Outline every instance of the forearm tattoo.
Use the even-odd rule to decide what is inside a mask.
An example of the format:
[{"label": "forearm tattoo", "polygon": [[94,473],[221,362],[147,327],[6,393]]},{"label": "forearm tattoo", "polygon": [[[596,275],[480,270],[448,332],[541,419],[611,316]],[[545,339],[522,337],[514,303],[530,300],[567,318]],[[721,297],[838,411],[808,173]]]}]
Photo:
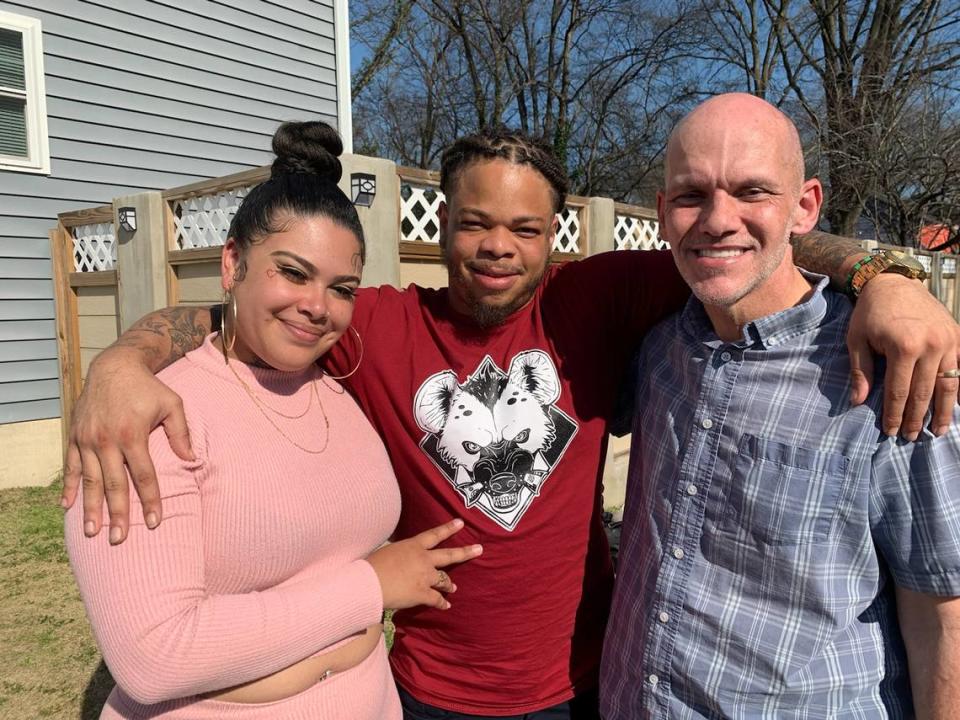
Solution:
[{"label": "forearm tattoo", "polygon": [[818,231],[814,231],[806,234],[793,236],[791,240],[794,251],[794,260],[797,265],[813,272],[828,276],[834,289],[846,290],[847,275],[852,267],[865,253],[859,242],[850,238]]},{"label": "forearm tattoo", "polygon": [[202,344],[205,337],[210,331],[210,316],[207,308],[182,307],[171,307],[154,312],[139,320],[124,333],[113,345],[117,347],[130,347],[139,351],[148,365],[155,372],[167,366]]}]

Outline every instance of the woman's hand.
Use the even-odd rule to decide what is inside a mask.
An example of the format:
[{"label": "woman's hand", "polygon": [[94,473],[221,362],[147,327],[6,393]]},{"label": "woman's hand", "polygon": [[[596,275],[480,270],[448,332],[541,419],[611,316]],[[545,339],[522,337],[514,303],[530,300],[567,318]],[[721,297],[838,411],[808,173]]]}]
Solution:
[{"label": "woman's hand", "polygon": [[445,610],[452,606],[442,593],[454,593],[457,587],[442,568],[467,561],[482,554],[482,546],[474,545],[450,548],[435,548],[438,544],[451,537],[463,527],[463,520],[455,519],[447,523],[428,530],[408,539],[388,544],[373,552],[367,559],[376,572],[382,588],[384,609],[400,609],[423,605]]}]

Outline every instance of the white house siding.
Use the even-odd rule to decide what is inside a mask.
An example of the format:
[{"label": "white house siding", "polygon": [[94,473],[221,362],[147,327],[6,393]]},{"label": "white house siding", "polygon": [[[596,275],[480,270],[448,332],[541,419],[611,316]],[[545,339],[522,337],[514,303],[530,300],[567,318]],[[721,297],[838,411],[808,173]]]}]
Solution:
[{"label": "white house siding", "polygon": [[114,197],[149,189],[160,190],[269,163],[269,139],[280,120],[317,118],[338,124],[333,0],[27,0],[20,2],[0,2],[0,10],[41,19],[51,166],[50,176],[0,171],[0,424],[60,416],[55,320],[48,236],[58,213],[109,203]]}]

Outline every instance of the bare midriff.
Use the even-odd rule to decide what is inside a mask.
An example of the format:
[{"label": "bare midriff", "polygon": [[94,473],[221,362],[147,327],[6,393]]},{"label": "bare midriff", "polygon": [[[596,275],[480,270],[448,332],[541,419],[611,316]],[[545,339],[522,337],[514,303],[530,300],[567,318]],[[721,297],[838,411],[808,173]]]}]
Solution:
[{"label": "bare midriff", "polygon": [[382,638],[383,624],[374,624],[350,641],[329,652],[307,658],[271,675],[221,691],[206,694],[205,697],[222,701],[241,703],[265,703],[284,699],[305,691],[326,677],[328,672],[332,674],[343,672],[358,665],[371,654]]}]

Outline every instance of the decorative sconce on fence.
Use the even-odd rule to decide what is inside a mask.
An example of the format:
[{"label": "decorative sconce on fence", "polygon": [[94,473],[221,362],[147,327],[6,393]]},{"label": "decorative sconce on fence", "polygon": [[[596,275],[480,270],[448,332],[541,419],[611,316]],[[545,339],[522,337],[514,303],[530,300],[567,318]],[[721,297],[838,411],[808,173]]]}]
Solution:
[{"label": "decorative sconce on fence", "polygon": [[351,196],[352,202],[356,205],[364,207],[370,207],[375,199],[376,191],[376,176],[368,173],[351,173]]},{"label": "decorative sconce on fence", "polygon": [[136,208],[127,206],[129,207],[120,207],[118,210],[118,218],[120,226],[124,231],[133,232],[137,230],[137,225]]}]

